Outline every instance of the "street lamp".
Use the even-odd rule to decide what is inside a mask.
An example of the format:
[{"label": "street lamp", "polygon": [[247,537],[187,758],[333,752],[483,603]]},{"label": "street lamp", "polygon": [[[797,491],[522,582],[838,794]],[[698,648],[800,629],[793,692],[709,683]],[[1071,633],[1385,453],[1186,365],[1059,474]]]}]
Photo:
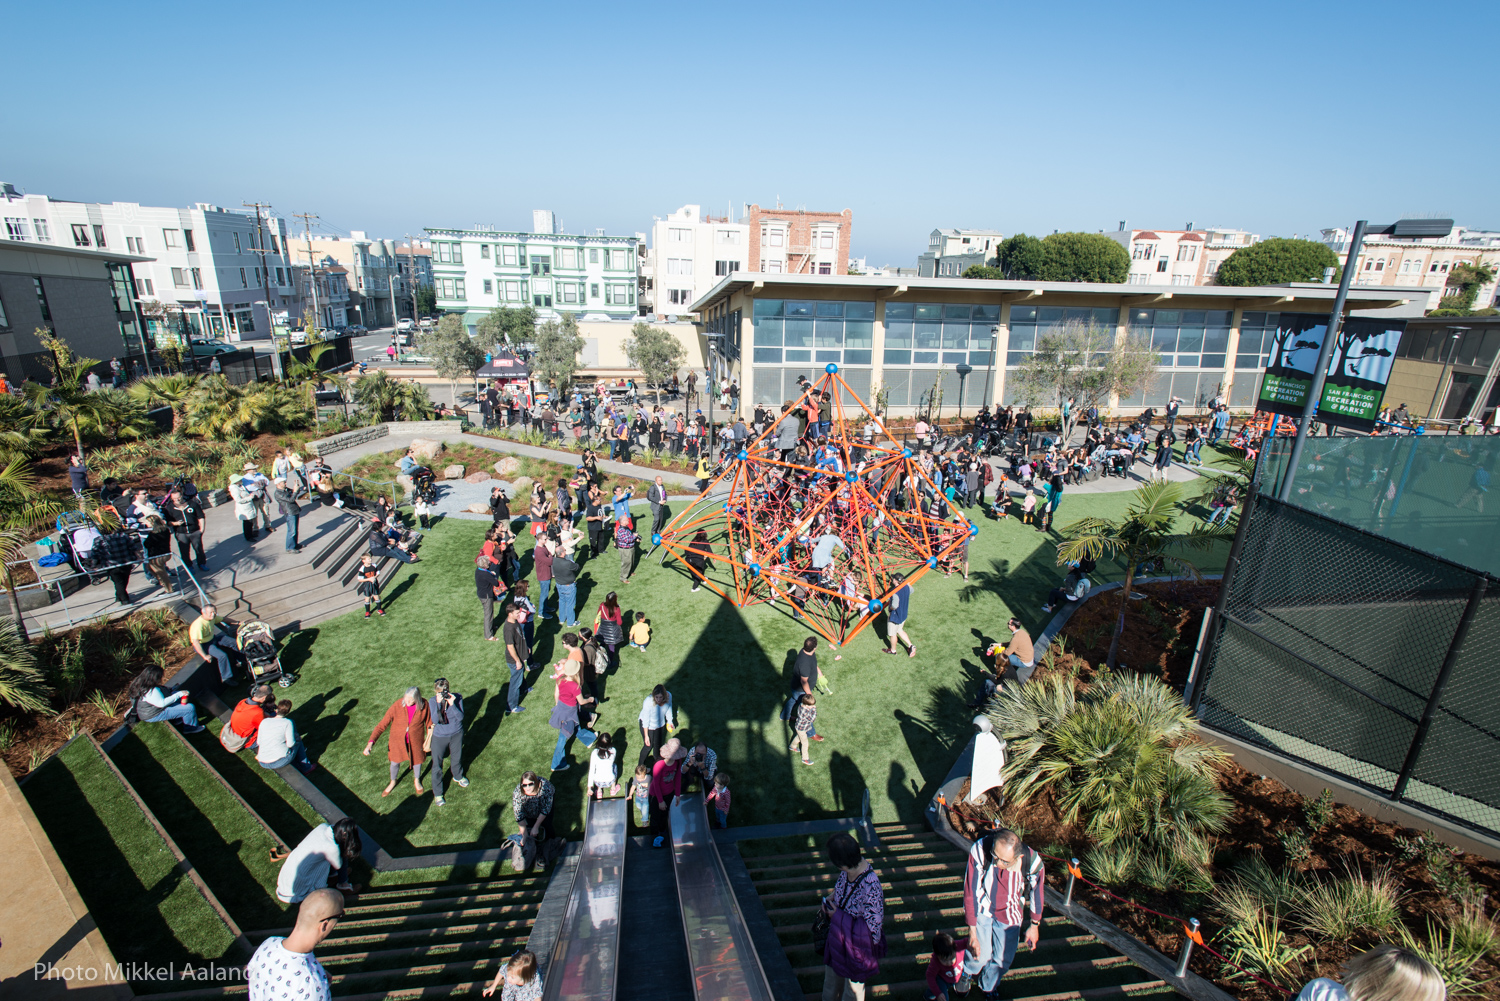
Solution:
[{"label": "street lamp", "polygon": [[967,375],[973,371],[972,367],[965,363],[960,363],[956,368],[959,378],[959,390],[958,411],[957,415],[960,422],[960,429],[961,431],[962,411],[962,403],[964,396],[964,385]]},{"label": "street lamp", "polygon": [[[1435,419],[1433,411],[1438,405],[1439,395],[1443,393],[1444,385],[1457,348],[1458,343],[1463,333],[1472,328],[1460,326],[1448,326],[1448,330],[1452,331],[1448,353],[1443,369],[1435,389],[1433,400],[1429,407],[1428,416],[1429,420]],[[1441,419],[1440,413],[1436,415],[1436,419]]]},{"label": "street lamp", "polygon": [[716,441],[713,410],[714,388],[717,384],[714,369],[714,361],[717,347],[715,342],[722,342],[726,335],[722,333],[706,333],[704,336],[708,343],[708,357],[707,376],[710,384],[706,387],[709,406],[709,424],[708,428],[709,448],[709,461],[711,465],[714,460]]},{"label": "street lamp", "polygon": [[990,401],[993,372],[998,345],[999,325],[991,327],[991,343],[989,353],[989,363],[987,369],[985,387],[982,402],[987,405]]}]

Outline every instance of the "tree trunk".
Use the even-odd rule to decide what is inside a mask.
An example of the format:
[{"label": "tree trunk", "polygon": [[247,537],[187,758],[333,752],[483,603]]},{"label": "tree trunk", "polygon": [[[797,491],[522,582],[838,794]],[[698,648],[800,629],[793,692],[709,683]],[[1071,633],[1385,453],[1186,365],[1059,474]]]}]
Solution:
[{"label": "tree trunk", "polygon": [[1127,574],[1123,585],[1121,602],[1116,624],[1106,660],[1106,666],[1111,669],[1115,667],[1120,643],[1123,633],[1128,605],[1132,591],[1133,581],[1137,567],[1137,561],[1132,560],[1127,569]]},{"label": "tree trunk", "polygon": [[5,575],[8,591],[8,596],[12,614],[18,633],[24,642],[29,642],[29,636],[25,626],[16,588],[8,561],[5,566]]}]

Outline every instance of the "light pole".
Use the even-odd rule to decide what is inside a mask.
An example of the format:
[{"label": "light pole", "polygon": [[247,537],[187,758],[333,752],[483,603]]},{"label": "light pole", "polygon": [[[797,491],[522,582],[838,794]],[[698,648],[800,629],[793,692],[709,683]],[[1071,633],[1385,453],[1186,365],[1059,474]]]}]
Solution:
[{"label": "light pole", "polygon": [[989,353],[989,363],[987,368],[983,404],[988,405],[990,401],[992,382],[995,360],[998,344],[999,325],[991,327],[991,343]]},{"label": "light pole", "polygon": [[1428,411],[1428,420],[1441,419],[1441,413],[1434,415],[1434,410],[1438,404],[1440,395],[1444,394],[1444,383],[1447,379],[1449,368],[1451,367],[1458,343],[1463,334],[1472,328],[1461,326],[1448,326],[1448,330],[1452,331],[1447,358],[1445,362]]},{"label": "light pole", "polygon": [[960,363],[956,368],[959,378],[959,390],[958,411],[957,416],[960,422],[960,429],[961,431],[962,411],[964,392],[964,385],[967,375],[973,371],[972,367],[965,363]]}]

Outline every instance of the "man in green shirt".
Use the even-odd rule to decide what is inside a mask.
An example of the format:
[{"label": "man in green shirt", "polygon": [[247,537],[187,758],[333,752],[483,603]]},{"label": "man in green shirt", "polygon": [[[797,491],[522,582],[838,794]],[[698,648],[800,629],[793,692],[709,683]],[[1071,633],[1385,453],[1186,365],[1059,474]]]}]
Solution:
[{"label": "man in green shirt", "polygon": [[206,662],[216,662],[223,683],[232,680],[233,672],[228,650],[232,649],[232,642],[227,635],[220,635],[219,627],[225,621],[217,616],[217,609],[213,604],[204,605],[198,618],[189,625],[188,632],[191,645],[197,654]]}]

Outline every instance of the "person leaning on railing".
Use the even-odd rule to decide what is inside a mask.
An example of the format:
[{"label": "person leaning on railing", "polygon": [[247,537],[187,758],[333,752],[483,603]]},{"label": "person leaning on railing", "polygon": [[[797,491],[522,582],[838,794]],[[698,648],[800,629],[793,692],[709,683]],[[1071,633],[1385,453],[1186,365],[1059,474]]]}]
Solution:
[{"label": "person leaning on railing", "polygon": [[1442,1001],[1446,996],[1445,984],[1439,971],[1425,959],[1408,949],[1382,944],[1356,955],[1345,964],[1343,983],[1326,978],[1319,978],[1309,982],[1297,996],[1296,1001]]}]

